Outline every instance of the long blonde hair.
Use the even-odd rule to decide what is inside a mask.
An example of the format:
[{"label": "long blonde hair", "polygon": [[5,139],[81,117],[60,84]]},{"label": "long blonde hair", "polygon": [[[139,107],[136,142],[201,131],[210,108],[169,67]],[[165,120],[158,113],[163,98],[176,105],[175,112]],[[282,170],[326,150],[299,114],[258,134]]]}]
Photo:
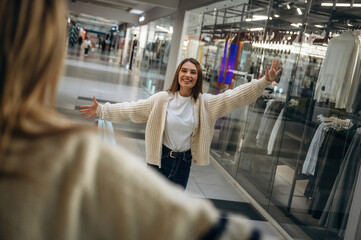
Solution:
[{"label": "long blonde hair", "polygon": [[2,35],[0,39],[0,157],[6,150],[13,134],[18,133],[22,135],[36,136],[70,127],[68,123],[57,115],[54,110],[56,87],[62,71],[66,44],[66,13],[64,0],[1,0],[0,5],[0,31]]}]

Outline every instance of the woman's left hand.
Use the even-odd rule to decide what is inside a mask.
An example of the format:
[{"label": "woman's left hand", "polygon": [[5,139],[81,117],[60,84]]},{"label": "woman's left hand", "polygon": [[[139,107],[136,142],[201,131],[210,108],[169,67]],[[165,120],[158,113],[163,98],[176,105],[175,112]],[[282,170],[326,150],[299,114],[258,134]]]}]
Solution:
[{"label": "woman's left hand", "polygon": [[280,72],[282,71],[282,69],[278,69],[279,65],[280,64],[278,60],[273,60],[270,70],[267,65],[265,68],[266,73],[265,76],[265,77],[268,82],[272,83]]}]

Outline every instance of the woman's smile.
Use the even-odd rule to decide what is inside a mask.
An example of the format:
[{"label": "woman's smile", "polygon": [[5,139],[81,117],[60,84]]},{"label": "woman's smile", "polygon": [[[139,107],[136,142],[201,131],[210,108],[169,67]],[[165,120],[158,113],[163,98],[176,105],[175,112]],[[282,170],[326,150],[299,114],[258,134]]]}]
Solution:
[{"label": "woman's smile", "polygon": [[192,89],[195,85],[198,77],[198,71],[196,67],[193,63],[189,62],[185,62],[182,66],[180,71],[179,74],[178,79],[180,87],[180,94],[183,96],[190,96]]}]

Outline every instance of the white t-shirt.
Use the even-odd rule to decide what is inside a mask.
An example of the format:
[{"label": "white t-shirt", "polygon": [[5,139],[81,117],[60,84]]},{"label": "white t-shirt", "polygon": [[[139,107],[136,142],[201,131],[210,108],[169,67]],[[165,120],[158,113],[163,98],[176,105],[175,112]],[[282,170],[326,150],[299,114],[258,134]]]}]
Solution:
[{"label": "white t-shirt", "polygon": [[91,48],[91,41],[89,40],[85,40],[84,44],[85,46],[85,48]]},{"label": "white t-shirt", "polygon": [[191,137],[193,130],[195,121],[193,108],[192,97],[184,97],[179,94],[179,92],[176,92],[173,99],[169,101],[167,109],[167,113],[164,132],[163,139],[163,144],[172,150],[182,152],[190,149],[190,143]]}]

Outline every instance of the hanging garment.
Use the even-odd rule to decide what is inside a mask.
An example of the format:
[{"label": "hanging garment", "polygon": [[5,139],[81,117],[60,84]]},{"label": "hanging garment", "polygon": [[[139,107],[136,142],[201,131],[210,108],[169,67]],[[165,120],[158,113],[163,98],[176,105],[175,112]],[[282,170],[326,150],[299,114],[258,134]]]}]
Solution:
[{"label": "hanging garment", "polygon": [[326,135],[320,150],[318,158],[318,168],[314,192],[312,196],[312,200],[309,207],[309,213],[315,218],[319,219],[325,207],[336,178],[338,174],[344,155],[350,144],[350,139],[353,139],[350,135],[348,130],[339,131],[339,132],[332,128],[330,128]]},{"label": "hanging garment", "polygon": [[267,105],[266,109],[262,117],[260,125],[257,136],[256,137],[256,146],[262,149],[267,150],[267,147],[270,136],[274,125],[281,111],[284,107],[285,103],[281,101],[271,100],[267,103]]},{"label": "hanging garment", "polygon": [[314,175],[317,162],[320,148],[324,140],[325,136],[326,133],[331,125],[331,123],[328,123],[322,122],[318,127],[313,137],[309,148],[303,165],[302,172],[303,174],[310,175]]},{"label": "hanging garment", "polygon": [[[348,107],[346,108],[347,112],[353,113],[358,112],[361,110],[361,71],[360,72],[360,74],[358,82],[358,87],[354,87],[352,88],[355,92],[350,94],[350,98],[348,102],[353,103],[346,106]],[[359,71],[360,70],[361,70],[361,67],[360,65]],[[357,113],[360,115],[361,115],[361,113]],[[353,94],[355,95],[353,96],[351,96]]]},{"label": "hanging garment", "polygon": [[293,53],[291,53],[285,60],[284,58],[282,74],[280,80],[280,81],[278,84],[278,89],[282,89],[285,94],[288,90],[289,86],[289,82],[291,81],[293,69],[296,61],[296,55]]},{"label": "hanging garment", "polygon": [[346,71],[345,77],[341,83],[336,96],[337,101],[335,107],[338,108],[345,108],[349,111],[355,99],[358,87],[360,83],[361,63],[361,46],[359,38],[353,32],[352,34],[354,38],[355,42],[352,54],[349,60],[349,64]]},{"label": "hanging garment", "polygon": [[343,230],[339,233],[343,235],[346,228],[348,218],[350,210],[359,170],[361,161],[361,128],[358,128],[355,133],[351,143],[343,160],[338,174],[327,202],[319,221],[320,224],[326,227],[334,228]]},{"label": "hanging garment", "polygon": [[248,171],[254,170],[256,162],[255,163],[254,158],[247,157],[247,154],[253,154],[257,148],[256,143],[256,135],[257,135],[261,120],[261,117],[264,113],[267,103],[268,99],[262,95],[257,101],[249,105],[247,113],[246,126],[244,132],[242,147],[242,152],[239,165],[241,169]]},{"label": "hanging garment", "polygon": [[255,146],[256,146],[256,136],[258,132],[261,121],[261,117],[264,113],[269,101],[273,101],[261,96],[256,102],[249,105],[247,114],[248,114],[246,122],[246,126],[244,135],[243,146],[242,151],[247,151],[248,149],[246,148],[253,148],[249,151],[251,152],[253,151]]},{"label": "hanging garment", "polygon": [[360,40],[355,34],[349,31],[346,31],[338,37],[332,39],[327,49],[326,55],[319,74],[315,90],[314,98],[318,101],[324,101],[329,100],[332,102],[336,103],[336,108],[345,108],[354,102],[350,102],[354,97],[353,91],[355,86],[357,88],[359,82],[360,52]]},{"label": "hanging garment", "polygon": [[304,79],[307,67],[309,63],[309,59],[308,56],[300,56],[298,57],[298,61],[295,79],[292,90],[292,95],[295,96],[300,96],[301,92],[302,92],[303,84]]},{"label": "hanging garment", "polygon": [[267,150],[267,154],[270,155],[272,154],[274,146],[280,130],[282,121],[284,114],[284,108],[283,108],[280,113],[277,119],[270,136],[268,143]]}]

